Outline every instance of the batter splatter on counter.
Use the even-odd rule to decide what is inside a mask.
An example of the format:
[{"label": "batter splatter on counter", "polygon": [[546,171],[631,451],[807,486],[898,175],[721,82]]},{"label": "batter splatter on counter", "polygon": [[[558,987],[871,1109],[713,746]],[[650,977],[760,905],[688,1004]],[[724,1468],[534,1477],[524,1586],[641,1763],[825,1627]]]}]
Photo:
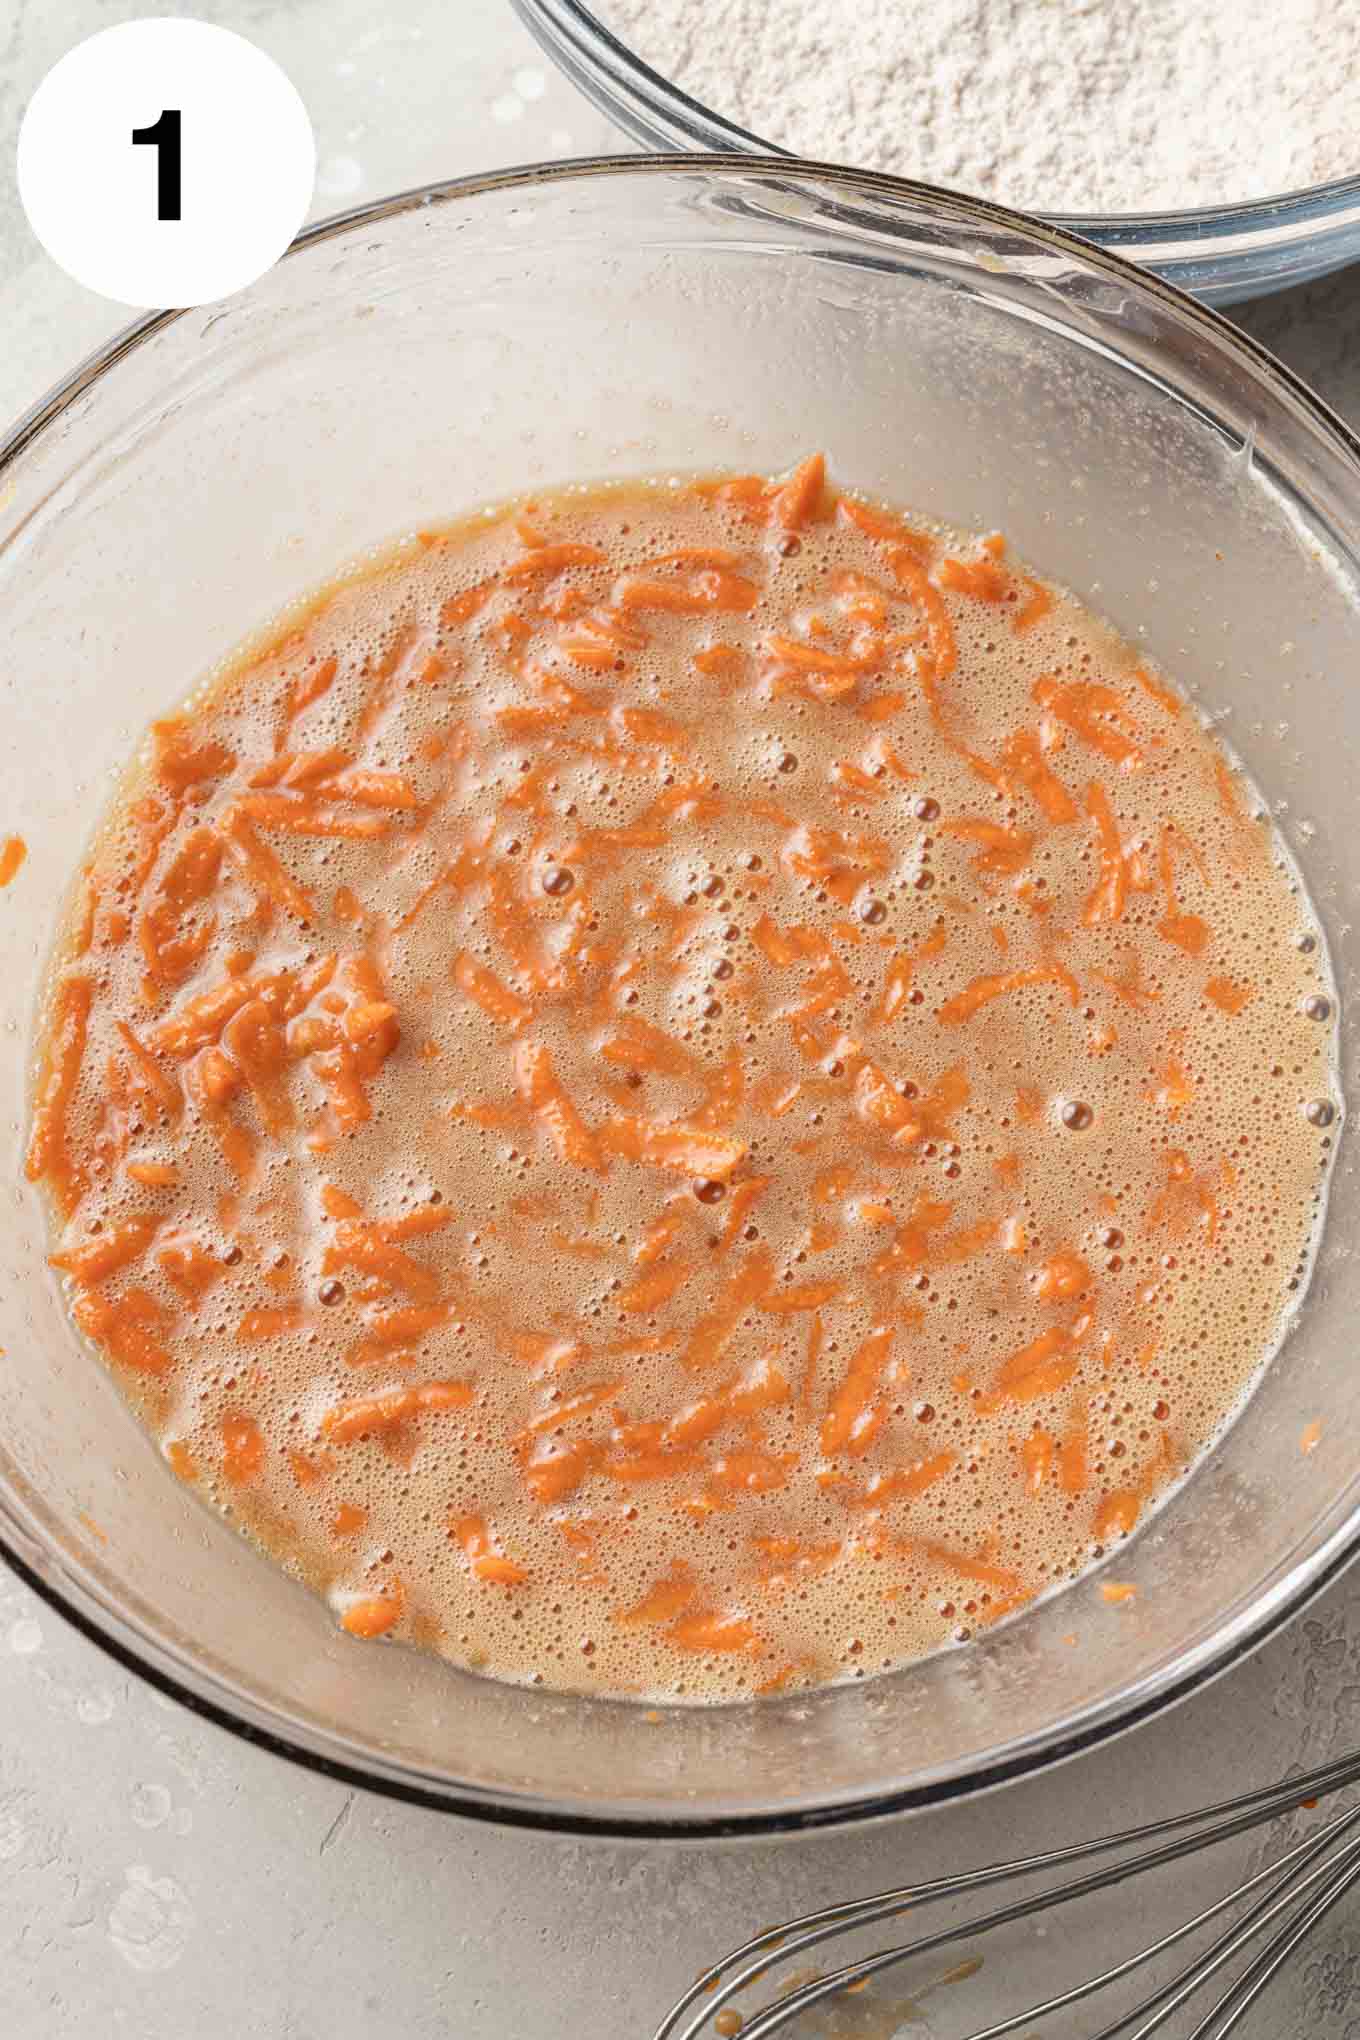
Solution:
[{"label": "batter splatter on counter", "polygon": [[1243,781],[1172,685],[1078,603],[1012,559],[1001,537],[967,537],[836,492],[815,456],[781,479],[746,476],[568,489],[419,534],[313,598],[152,731],[94,846],[57,950],[37,1075],[28,1173],[48,1190],[71,1317],[115,1372],[174,1470],[320,1593],[355,1636],[402,1638],[511,1680],[705,1701],[861,1676],[979,1631],[1112,1549],[1214,1438],[1271,1352],[1310,1255],[1328,1160],[1334,1002],[1298,888]]}]

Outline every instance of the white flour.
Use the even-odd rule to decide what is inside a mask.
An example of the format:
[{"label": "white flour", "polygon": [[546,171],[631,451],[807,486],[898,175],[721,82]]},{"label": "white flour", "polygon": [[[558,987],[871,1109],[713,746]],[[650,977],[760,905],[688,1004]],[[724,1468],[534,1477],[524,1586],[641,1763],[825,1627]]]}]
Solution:
[{"label": "white flour", "polygon": [[764,138],[807,155],[910,175],[1035,210],[1077,213],[1177,209],[1278,195],[1360,169],[1360,7],[1352,0],[593,0],[609,26],[655,68],[705,105]]}]

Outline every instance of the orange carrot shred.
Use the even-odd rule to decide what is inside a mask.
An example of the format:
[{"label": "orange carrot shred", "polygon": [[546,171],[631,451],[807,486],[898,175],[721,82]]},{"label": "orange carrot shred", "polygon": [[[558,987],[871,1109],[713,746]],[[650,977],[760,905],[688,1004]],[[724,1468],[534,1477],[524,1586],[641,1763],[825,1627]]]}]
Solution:
[{"label": "orange carrot shred", "polygon": [[1079,990],[1070,972],[1055,962],[996,976],[980,976],[961,992],[938,1009],[937,1018],[946,1025],[956,1025],[972,1017],[993,999],[1034,984],[1058,983],[1066,990],[1071,1004],[1077,1004]]}]

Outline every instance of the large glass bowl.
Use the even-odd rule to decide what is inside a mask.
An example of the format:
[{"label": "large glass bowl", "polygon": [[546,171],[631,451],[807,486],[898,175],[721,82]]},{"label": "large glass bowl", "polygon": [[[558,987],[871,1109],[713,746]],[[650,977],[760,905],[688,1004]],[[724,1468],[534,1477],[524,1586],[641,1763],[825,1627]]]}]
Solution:
[{"label": "large glass bowl", "polygon": [[[1208,302],[1227,305],[1319,277],[1360,258],[1360,178],[1359,174],[1269,198],[1197,209],[1131,214],[1042,214],[1045,221],[1084,236],[1133,260]],[[699,102],[650,66],[579,0],[511,0],[518,14],[553,61],[614,124],[648,149],[785,154],[783,150]]]},{"label": "large glass bowl", "polygon": [[1360,462],[1356,440],[1280,366],[1205,309],[1102,250],[991,207],[850,171],[788,172],[779,160],[625,158],[482,177],[400,196],[312,228],[274,272],[225,305],[147,318],[77,372],[14,429],[0,453],[0,601],[5,619],[0,814],[31,855],[0,903],[0,1141],[10,1195],[0,1300],[0,1535],[15,1567],[126,1665],[240,1732],[374,1788],[504,1820],[664,1836],[795,1827],[937,1801],[1054,1761],[1162,1707],[1252,1648],[1350,1555],[1360,1529],[1358,1181],[1342,1153],[1326,1243],[1300,1325],[1223,1444],[1116,1561],[1138,1598],[1115,1608],[1089,1579],[968,1646],[862,1684],[709,1710],[642,1706],[503,1686],[401,1648],[361,1644],[172,1478],[101,1368],[74,1340],[46,1264],[43,1213],[20,1177],[32,1013],[56,909],[116,771],[143,727],[248,630],[370,544],[493,498],[567,478],[778,465],[823,446],[841,479],[972,527],[1004,526],[1016,547],[1142,640],[1215,716],[1274,803],[1347,982],[1360,952],[1360,610]]}]

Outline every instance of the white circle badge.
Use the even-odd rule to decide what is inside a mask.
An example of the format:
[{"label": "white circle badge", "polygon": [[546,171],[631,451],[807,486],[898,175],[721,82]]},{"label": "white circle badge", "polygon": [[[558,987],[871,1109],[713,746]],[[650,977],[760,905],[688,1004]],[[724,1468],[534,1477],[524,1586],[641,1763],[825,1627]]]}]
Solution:
[{"label": "white circle badge", "polygon": [[31,228],[49,255],[78,282],[105,297],[139,308],[185,308],[214,302],[250,284],[278,260],[297,231],[310,204],[315,172],[315,142],[306,108],[287,75],[265,52],[232,31],[186,19],[148,19],[115,26],[89,37],[61,58],[37,87],[19,130],[18,189]]}]

